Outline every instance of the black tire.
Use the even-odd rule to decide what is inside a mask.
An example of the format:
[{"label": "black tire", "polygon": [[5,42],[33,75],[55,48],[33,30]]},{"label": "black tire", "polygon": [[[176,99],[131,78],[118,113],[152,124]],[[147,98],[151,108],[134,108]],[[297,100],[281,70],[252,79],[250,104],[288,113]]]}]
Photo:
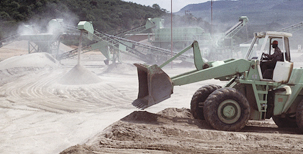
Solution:
[{"label": "black tire", "polygon": [[104,61],[105,65],[109,65],[109,60],[107,59],[105,60]]},{"label": "black tire", "polygon": [[298,105],[296,112],[296,121],[297,125],[302,132],[303,132],[303,99]]},{"label": "black tire", "polygon": [[273,116],[272,118],[276,125],[280,128],[294,128],[298,127],[296,120],[296,118],[295,117],[291,118],[293,117],[287,117],[283,118],[279,116]]},{"label": "black tire", "polygon": [[204,120],[204,115],[203,110],[204,102],[210,94],[216,90],[221,88],[221,86],[215,85],[207,85],[198,89],[194,94],[192,98],[190,108],[191,106],[191,112],[194,118]]},{"label": "black tire", "polygon": [[222,88],[217,90],[210,94],[208,98],[205,100],[204,107],[204,115],[206,122],[210,124],[213,128],[218,130],[233,131],[237,131],[241,130],[245,126],[249,119],[250,115],[250,108],[249,103],[243,94],[242,94],[236,90],[237,89],[226,87],[228,88]]}]

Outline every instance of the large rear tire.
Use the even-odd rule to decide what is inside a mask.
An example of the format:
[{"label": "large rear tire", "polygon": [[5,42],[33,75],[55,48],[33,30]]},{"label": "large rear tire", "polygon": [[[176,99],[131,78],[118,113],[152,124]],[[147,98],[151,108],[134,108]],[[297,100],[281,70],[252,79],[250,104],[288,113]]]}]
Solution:
[{"label": "large rear tire", "polygon": [[218,130],[233,131],[237,131],[241,130],[245,126],[249,119],[250,115],[250,108],[249,103],[245,97],[245,96],[240,93],[236,89],[227,87],[229,88],[225,88],[219,89],[210,94],[209,97],[205,100],[204,107],[204,115],[205,119],[213,128]]},{"label": "large rear tire", "polygon": [[303,99],[298,105],[296,112],[296,121],[297,125],[302,132],[303,132]]},{"label": "large rear tire", "polygon": [[204,103],[207,98],[210,94],[216,90],[221,88],[221,86],[215,85],[207,85],[198,89],[194,94],[191,101],[191,112],[194,118],[204,120],[204,116],[203,109]]},{"label": "large rear tire", "polygon": [[298,127],[298,126],[296,122],[296,118],[294,117],[295,118],[287,117],[283,118],[279,116],[273,116],[273,118],[272,116],[273,120],[278,127],[281,128],[294,128]]}]

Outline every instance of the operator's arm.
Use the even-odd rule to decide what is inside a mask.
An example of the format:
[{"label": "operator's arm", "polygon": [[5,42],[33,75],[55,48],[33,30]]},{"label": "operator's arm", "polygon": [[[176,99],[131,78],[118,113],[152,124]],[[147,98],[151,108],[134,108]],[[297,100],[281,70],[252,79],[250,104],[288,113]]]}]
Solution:
[{"label": "operator's arm", "polygon": [[263,53],[263,56],[268,59],[265,60],[271,60],[272,59],[272,55],[266,54],[268,53]]}]

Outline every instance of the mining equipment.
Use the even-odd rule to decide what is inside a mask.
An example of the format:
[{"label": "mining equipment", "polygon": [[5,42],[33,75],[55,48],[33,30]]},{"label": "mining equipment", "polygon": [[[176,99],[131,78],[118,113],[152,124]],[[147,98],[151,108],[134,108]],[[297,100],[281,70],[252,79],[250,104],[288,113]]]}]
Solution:
[{"label": "mining equipment", "polygon": [[211,60],[221,60],[225,58],[231,58],[237,56],[239,53],[240,49],[236,43],[234,37],[249,21],[247,16],[240,16],[238,22],[226,31],[222,33],[211,34],[207,32],[202,28],[197,26],[187,27],[174,27],[172,30],[173,35],[171,38],[171,32],[171,28],[167,27],[164,27],[164,20],[162,19],[156,18],[152,20],[157,26],[151,28],[153,32],[149,36],[149,41],[152,45],[166,49],[170,49],[171,43],[171,39],[172,38],[174,49],[179,51],[191,44],[193,40],[199,41],[200,48],[204,58]]},{"label": "mining equipment", "polygon": [[[293,63],[291,57],[289,39],[293,34],[285,32],[268,31],[264,32],[258,32],[254,33],[254,37],[244,59],[229,59],[222,61],[205,62],[202,58],[197,40],[178,54],[181,54],[193,47],[194,61],[196,69],[176,76],[170,77],[161,69],[179,55],[176,55],[160,66],[156,65],[151,66],[135,63],[138,73],[139,87],[138,98],[131,103],[138,108],[143,109],[147,108],[171,97],[174,86],[179,86],[210,79],[215,79],[228,82],[223,87],[213,84],[204,86],[200,88],[194,93],[190,104],[191,112],[196,119],[206,120],[209,125],[215,129],[229,131],[239,131],[244,127],[249,120],[262,120],[272,118],[278,127],[298,127],[303,130],[303,68],[293,68]],[[277,61],[275,67],[261,70],[262,66],[271,59],[266,58],[263,53],[272,54],[273,50],[270,43],[277,39],[283,55],[283,61]],[[264,44],[256,46],[257,41]]]}]

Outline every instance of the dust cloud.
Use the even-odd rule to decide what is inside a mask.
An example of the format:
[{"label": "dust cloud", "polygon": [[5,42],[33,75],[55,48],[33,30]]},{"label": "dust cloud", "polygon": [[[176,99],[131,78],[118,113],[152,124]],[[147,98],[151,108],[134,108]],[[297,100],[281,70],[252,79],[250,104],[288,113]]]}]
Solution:
[{"label": "dust cloud", "polygon": [[76,66],[72,68],[69,72],[62,77],[59,81],[60,84],[69,85],[89,84],[91,84],[98,83],[102,81],[99,77],[84,67],[80,64],[77,64]]},{"label": "dust cloud", "polygon": [[54,68],[59,67],[60,64],[59,63],[56,59],[53,58],[53,56],[47,53],[34,53],[32,54],[27,54],[19,56],[15,56],[4,60],[0,62],[0,70],[6,69],[19,68],[46,68],[44,67]]},{"label": "dust cloud", "polygon": [[[194,119],[189,111],[191,98],[194,92],[201,87],[208,84],[224,85],[225,83],[213,79],[175,88],[171,98],[149,108],[144,111],[138,110],[130,104],[137,98],[138,82],[136,67],[132,64],[139,61],[131,60],[107,66],[103,62],[106,58],[99,52],[93,51],[82,55],[81,65],[77,65],[77,59],[63,59],[60,63],[49,54],[41,53],[27,54],[27,45],[23,51],[18,49],[18,44],[11,44],[11,47],[0,48],[0,57],[11,57],[0,62],[0,139],[0,153],[42,153],[46,154],[61,153],[182,153],[303,153],[303,147],[302,143],[303,137],[296,128],[278,128],[271,119],[262,121],[249,121],[246,127],[240,132],[232,132],[213,130],[205,121]],[[182,67],[174,66],[174,68],[166,67],[164,71],[170,76],[190,71],[189,67]],[[294,57],[301,57],[302,53],[295,53]]]},{"label": "dust cloud", "polygon": [[[0,153],[61,153],[143,153],[147,152],[154,153],[224,153],[246,152],[251,153],[257,152],[270,153],[302,153],[302,137],[295,128],[282,129],[277,127],[272,120],[258,121],[250,121],[241,132],[230,132],[213,130],[205,121],[194,119],[189,111],[191,98],[194,92],[201,87],[208,84],[224,85],[226,83],[216,80],[208,80],[184,86],[178,86],[174,88],[174,93],[171,98],[149,108],[144,111],[137,110],[131,104],[137,97],[138,84],[137,71],[133,63],[138,62],[134,60],[126,60],[122,63],[108,66],[104,64],[105,57],[99,52],[94,51],[81,55],[81,65],[77,65],[77,58],[65,59],[58,62],[46,53],[27,54],[27,51],[12,50],[16,55],[0,62],[0,112],[0,139]],[[191,68],[174,66],[162,68],[170,77],[191,70]],[[0,48],[0,55],[6,57],[8,48]],[[63,85],[58,81],[64,81]]]}]

